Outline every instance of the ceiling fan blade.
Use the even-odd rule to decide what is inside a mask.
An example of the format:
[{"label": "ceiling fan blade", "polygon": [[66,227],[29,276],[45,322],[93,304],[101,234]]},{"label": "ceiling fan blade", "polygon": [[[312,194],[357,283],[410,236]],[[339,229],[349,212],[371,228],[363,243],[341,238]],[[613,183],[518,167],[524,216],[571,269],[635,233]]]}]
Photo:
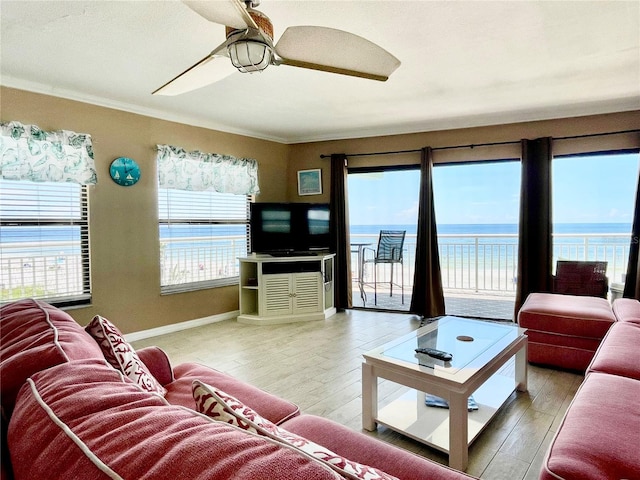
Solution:
[{"label": "ceiling fan blade", "polygon": [[282,64],[348,75],[382,81],[386,81],[391,74],[398,68],[401,62],[394,56],[379,46],[361,37],[351,33],[331,28],[314,26],[297,26],[287,28],[276,45],[275,49],[278,56],[282,58]]},{"label": "ceiling fan blade", "polygon": [[216,82],[226,77],[236,71],[226,54],[226,41],[211,53],[197,63],[174,78],[152,93],[154,95],[174,96],[194,90]]},{"label": "ceiling fan blade", "polygon": [[203,17],[208,20],[215,23],[239,29],[254,28],[259,29],[255,22],[248,13],[243,3],[238,0],[219,0],[213,1],[191,0],[182,0],[184,4]]}]

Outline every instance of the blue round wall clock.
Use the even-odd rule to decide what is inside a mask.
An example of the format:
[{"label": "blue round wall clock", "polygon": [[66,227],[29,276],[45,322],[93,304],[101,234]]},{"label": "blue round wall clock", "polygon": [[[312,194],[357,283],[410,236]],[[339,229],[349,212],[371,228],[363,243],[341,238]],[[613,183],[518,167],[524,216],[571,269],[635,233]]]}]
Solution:
[{"label": "blue round wall clock", "polygon": [[110,164],[110,175],[114,182],[122,186],[131,186],[139,181],[141,174],[140,167],[136,161],[127,157],[118,157]]}]

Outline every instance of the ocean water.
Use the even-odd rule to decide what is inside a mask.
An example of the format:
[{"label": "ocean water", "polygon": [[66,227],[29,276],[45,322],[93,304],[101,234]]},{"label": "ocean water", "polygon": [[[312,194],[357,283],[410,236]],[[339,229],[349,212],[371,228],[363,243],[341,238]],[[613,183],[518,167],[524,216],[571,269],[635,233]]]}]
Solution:
[{"label": "ocean water", "polygon": [[[65,238],[79,238],[80,232],[79,227],[60,226],[50,227],[3,227],[0,231],[0,243],[58,241]],[[171,238],[242,236],[246,230],[245,226],[195,225],[171,226],[171,234],[168,228],[163,226],[160,230],[160,240]],[[562,223],[553,225],[553,232],[556,234],[581,236],[586,235],[609,235],[613,234],[630,235],[631,231],[631,223]],[[518,235],[518,224],[438,224],[438,235]],[[415,235],[417,229],[416,225],[352,225],[349,232],[354,235],[378,235],[381,230],[405,230],[408,236]]]},{"label": "ocean water", "polygon": [[[626,262],[626,257],[631,240],[631,223],[560,223],[553,225],[554,236],[553,241],[555,258],[601,260],[617,261],[616,263]],[[508,263],[512,263],[517,255],[518,231],[518,224],[439,224],[437,229],[441,254],[445,252],[451,255],[475,255],[476,241],[481,254],[502,255]],[[405,230],[407,235],[406,244],[415,243],[416,225],[361,225],[350,228],[352,243],[357,240],[376,242],[381,229],[396,230]],[[451,246],[464,247],[458,254]]]},{"label": "ocean water", "polygon": [[[55,244],[69,239],[80,240],[80,228],[71,226],[34,227],[3,227],[0,231],[0,245],[12,244],[10,249],[6,249],[3,253],[11,255],[16,254],[24,255],[30,252],[35,252],[33,242],[53,244],[47,250],[56,254],[78,254],[69,247]],[[237,244],[239,238],[243,237],[246,230],[245,226],[193,225],[172,226],[170,231],[163,226],[160,230],[160,241],[172,239],[165,248],[173,249],[209,245],[214,236],[216,246]],[[566,223],[554,225],[553,232],[561,235],[554,238],[555,245],[565,244],[574,245],[588,236],[588,242],[593,244],[619,246],[630,245],[631,224],[623,223]],[[516,244],[518,229],[516,224],[442,224],[437,226],[441,246],[448,243],[463,244],[476,242],[472,235],[480,235],[479,244],[496,243],[496,238],[490,235],[512,235],[500,238],[500,244]],[[367,241],[376,241],[380,230],[405,230],[408,238],[416,234],[416,225],[354,225],[349,229],[353,240],[365,237]],[[194,242],[185,238],[202,238],[202,242]]]}]

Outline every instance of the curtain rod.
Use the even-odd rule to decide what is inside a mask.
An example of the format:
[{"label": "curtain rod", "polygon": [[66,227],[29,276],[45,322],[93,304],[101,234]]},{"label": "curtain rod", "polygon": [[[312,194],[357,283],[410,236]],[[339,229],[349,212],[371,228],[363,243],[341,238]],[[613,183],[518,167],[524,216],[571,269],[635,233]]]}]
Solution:
[{"label": "curtain rod", "polygon": [[553,138],[553,140],[565,140],[570,139],[585,138],[601,136],[613,135],[631,133],[640,133],[640,129],[630,129],[632,130],[627,130],[605,133],[584,134],[580,135],[568,136],[563,137]]},{"label": "curtain rod", "polygon": [[[454,149],[480,147],[500,145],[516,144],[520,141],[507,141],[505,142],[494,142],[477,144],[459,145],[455,146],[433,147],[432,150],[434,151]],[[422,149],[412,149],[408,150],[390,151],[380,152],[362,153],[350,154],[346,154],[347,157],[368,156],[372,156],[396,154],[413,153],[418,153],[422,151]],[[330,158],[332,155],[321,154],[320,158]]]},{"label": "curtain rod", "polygon": [[[472,148],[480,147],[517,144],[521,142],[517,141],[492,142],[486,143],[438,147],[431,148],[435,151],[466,148],[474,149]],[[622,134],[631,133],[639,133],[640,129],[633,129],[631,130],[627,130],[602,133],[586,134],[554,138],[552,137],[553,140],[562,140],[584,138]],[[373,156],[412,153],[418,153],[422,151],[422,149],[412,149],[408,150],[389,151],[381,152],[360,153],[350,154],[344,154],[348,157]],[[330,158],[331,154],[321,154],[319,158]]]}]

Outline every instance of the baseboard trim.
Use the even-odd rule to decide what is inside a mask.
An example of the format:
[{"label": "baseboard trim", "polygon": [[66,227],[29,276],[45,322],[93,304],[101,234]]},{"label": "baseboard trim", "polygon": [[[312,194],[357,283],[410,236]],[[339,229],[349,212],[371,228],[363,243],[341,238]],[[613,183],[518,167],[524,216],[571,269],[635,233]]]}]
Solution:
[{"label": "baseboard trim", "polygon": [[240,314],[239,310],[229,312],[177,323],[164,326],[127,334],[123,335],[128,342],[132,342],[144,339],[189,329],[235,318]]}]

